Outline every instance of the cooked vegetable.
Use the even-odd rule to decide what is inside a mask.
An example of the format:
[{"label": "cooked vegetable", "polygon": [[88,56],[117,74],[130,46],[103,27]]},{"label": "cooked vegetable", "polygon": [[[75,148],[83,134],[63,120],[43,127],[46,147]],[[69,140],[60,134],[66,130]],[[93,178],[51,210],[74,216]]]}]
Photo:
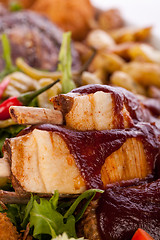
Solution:
[{"label": "cooked vegetable", "polygon": [[0,120],[5,120],[9,118],[10,118],[9,109],[12,106],[16,106],[29,105],[30,102],[40,94],[47,90],[60,81],[58,80],[38,90],[31,92],[29,92],[19,96],[20,97],[11,97],[0,104]]},{"label": "cooked vegetable", "polygon": [[139,228],[135,233],[132,239],[133,240],[154,240],[149,234],[142,229]]},{"label": "cooked vegetable", "polygon": [[14,70],[15,72],[17,68],[13,66],[11,58],[11,53],[10,46],[8,38],[6,34],[2,34],[1,37],[2,45],[3,53],[3,57],[5,61],[5,68],[0,74],[0,80],[1,80],[7,75],[10,73],[14,72]]},{"label": "cooked vegetable", "polygon": [[62,76],[63,75],[59,72],[53,72],[41,71],[34,68],[33,68],[26,63],[22,58],[17,58],[16,63],[16,64],[18,68],[29,76],[33,78],[38,80],[42,78],[50,78],[54,80],[58,79],[56,78],[61,78]]},{"label": "cooked vegetable", "polygon": [[71,43],[71,33],[69,32],[63,34],[63,39],[59,55],[59,61],[58,70],[62,72],[62,92],[65,93],[69,92],[70,91],[76,87],[72,79],[71,68],[72,61],[71,52],[70,41]]}]

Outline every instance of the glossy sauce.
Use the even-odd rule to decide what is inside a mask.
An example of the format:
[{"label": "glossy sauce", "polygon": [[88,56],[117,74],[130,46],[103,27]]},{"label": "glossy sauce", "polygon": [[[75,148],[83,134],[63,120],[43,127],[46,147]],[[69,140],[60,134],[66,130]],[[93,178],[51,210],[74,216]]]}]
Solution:
[{"label": "glossy sauce", "polygon": [[102,240],[131,240],[135,232],[138,228],[142,228],[152,236],[156,240],[160,240],[160,179],[154,182],[136,187],[132,187],[124,188],[116,185],[111,188],[106,189],[104,193],[99,200],[99,203],[96,212],[98,225],[98,229]]},{"label": "glossy sauce", "polygon": [[[155,125],[146,122],[153,122],[153,115],[151,116],[152,111],[154,112],[158,110],[153,109],[154,103],[152,103],[152,108],[147,107],[147,103],[142,106],[142,104],[135,95],[124,89],[101,85],[90,85],[75,89],[67,94],[68,98],[73,93],[80,95],[94,93],[98,91],[108,92],[112,94],[113,101],[115,102],[115,110],[119,129],[96,131],[77,131],[65,128],[65,127],[46,124],[33,126],[21,132],[21,134],[25,134],[31,131],[35,128],[55,132],[61,135],[64,139],[71,153],[74,157],[77,165],[86,182],[87,188],[104,188],[101,178],[100,172],[106,158],[111,155],[114,151],[118,150],[128,138],[139,138],[143,143],[148,162],[153,170],[153,174],[156,169],[157,176],[160,176],[160,144],[159,140],[160,132]],[[160,183],[158,179],[157,182],[148,185],[137,187],[126,187],[115,186],[107,189],[100,199],[98,207],[96,210],[98,223],[98,227],[102,240],[130,240],[138,227],[141,227],[153,236],[157,240],[160,228]],[[129,129],[124,129],[122,111],[124,104],[131,116],[133,121]],[[132,186],[131,182],[127,184]]]},{"label": "glossy sauce", "polygon": [[33,126],[27,129],[22,131],[23,135],[31,131],[35,128],[42,130],[50,131],[55,132],[61,136],[65,141],[71,153],[74,157],[77,165],[80,171],[86,182],[87,188],[104,188],[103,184],[101,180],[101,176],[100,172],[106,158],[121,147],[127,138],[135,137],[141,139],[144,145],[145,153],[146,151],[147,160],[151,167],[151,169],[154,169],[155,163],[159,155],[159,142],[157,137],[157,133],[154,128],[156,128],[147,123],[143,124],[138,124],[133,128],[127,129],[123,129],[96,131],[77,131],[65,128],[65,127],[48,124],[39,125]]}]

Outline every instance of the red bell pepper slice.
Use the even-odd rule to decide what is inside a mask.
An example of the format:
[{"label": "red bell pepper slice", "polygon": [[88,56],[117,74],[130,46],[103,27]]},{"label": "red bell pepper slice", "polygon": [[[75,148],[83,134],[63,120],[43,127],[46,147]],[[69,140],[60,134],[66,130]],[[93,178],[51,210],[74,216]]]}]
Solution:
[{"label": "red bell pepper slice", "polygon": [[139,228],[135,233],[133,237],[132,236],[132,240],[154,240],[149,234],[142,229]]}]

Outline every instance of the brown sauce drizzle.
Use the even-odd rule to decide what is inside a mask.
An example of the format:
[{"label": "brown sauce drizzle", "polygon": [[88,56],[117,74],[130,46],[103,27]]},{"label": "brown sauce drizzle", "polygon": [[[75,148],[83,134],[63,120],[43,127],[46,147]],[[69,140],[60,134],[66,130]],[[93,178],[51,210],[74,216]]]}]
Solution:
[{"label": "brown sauce drizzle", "polygon": [[[103,85],[95,84],[93,85],[91,85],[83,86],[79,88],[72,90],[71,93],[83,94],[90,94],[94,93],[98,91],[102,91],[107,93],[111,93],[112,94],[112,98],[115,103],[115,111],[119,120],[119,128],[124,128],[123,121],[123,117],[121,114],[121,110],[123,109],[123,105],[124,103],[126,107],[132,118],[134,122],[149,122],[150,118],[150,114],[143,108],[142,107],[140,102],[138,98],[132,93],[123,88],[117,87],[112,87],[107,85]],[[65,95],[70,95],[70,93],[68,94]]]},{"label": "brown sauce drizzle", "polygon": [[155,240],[159,240],[160,236],[160,179],[156,181],[136,187],[132,187],[124,188],[116,185],[111,188],[106,189],[99,200],[99,203],[96,212],[97,219],[98,225],[98,229],[102,240],[107,240],[105,239],[114,240],[131,240],[135,232],[138,228],[142,228],[152,236]]},{"label": "brown sauce drizzle", "polygon": [[[104,188],[101,178],[100,172],[106,158],[111,155],[114,151],[118,150],[128,138],[139,138],[143,143],[148,162],[154,174],[156,173],[158,178],[160,175],[160,130],[152,124],[146,122],[154,122],[153,117],[157,116],[160,112],[157,107],[154,107],[154,102],[145,103],[141,103],[136,96],[125,89],[103,85],[87,85],[74,90],[67,94],[68,98],[72,93],[83,94],[90,94],[99,91],[108,92],[112,94],[112,97],[115,103],[115,111],[117,116],[119,129],[96,131],[77,131],[65,128],[65,127],[46,124],[34,126],[31,127],[22,131],[21,134],[26,134],[36,128],[37,129],[55,132],[63,137],[70,151],[73,156],[80,171],[86,182],[88,188]],[[138,183],[125,182],[120,185],[115,185],[109,186],[99,200],[99,203],[96,212],[98,227],[102,240],[130,240],[138,227],[140,227],[147,231],[157,240],[159,239],[160,233],[160,180],[155,181],[157,182],[147,183],[138,187],[131,187],[132,184],[137,186]],[[133,120],[131,127],[132,128],[124,129],[122,111],[124,103]],[[139,185],[143,183],[139,181]]]},{"label": "brown sauce drizzle", "polygon": [[151,169],[155,169],[155,163],[158,158],[159,154],[159,143],[157,135],[159,132],[156,128],[148,123],[140,123],[132,128],[128,129],[118,129],[98,131],[77,131],[65,128],[65,127],[48,124],[39,125],[33,126],[27,129],[22,131],[23,135],[31,131],[35,128],[40,130],[44,130],[54,132],[58,134],[63,137],[71,153],[74,157],[77,165],[80,171],[86,182],[88,188],[99,188],[104,189],[103,184],[101,180],[101,173],[100,175],[101,168],[104,163],[106,158],[111,155],[114,151],[118,150],[128,138],[138,138],[143,141],[145,151],[146,151],[147,160],[151,167]]}]

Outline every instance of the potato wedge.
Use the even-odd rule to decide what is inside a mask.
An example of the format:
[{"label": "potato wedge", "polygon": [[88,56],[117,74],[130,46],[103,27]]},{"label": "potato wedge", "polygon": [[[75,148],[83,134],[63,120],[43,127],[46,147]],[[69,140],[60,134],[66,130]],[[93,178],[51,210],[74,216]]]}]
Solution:
[{"label": "potato wedge", "polygon": [[151,63],[137,62],[129,62],[131,63],[124,64],[122,68],[122,71],[129,74],[135,81],[143,85],[144,86],[148,86],[153,85],[159,87],[160,87],[160,65],[155,63]]},{"label": "potato wedge", "polygon": [[138,28],[126,27],[115,30],[110,32],[111,35],[116,42],[117,43],[121,43],[131,41],[135,42],[139,41],[143,41],[149,38],[151,33],[152,27],[148,26],[150,27],[140,28]]},{"label": "potato wedge", "polygon": [[117,71],[113,73],[110,79],[110,81],[112,85],[122,87],[136,94],[146,95],[146,93],[145,88],[138,83],[128,74],[124,72],[120,71]]}]

